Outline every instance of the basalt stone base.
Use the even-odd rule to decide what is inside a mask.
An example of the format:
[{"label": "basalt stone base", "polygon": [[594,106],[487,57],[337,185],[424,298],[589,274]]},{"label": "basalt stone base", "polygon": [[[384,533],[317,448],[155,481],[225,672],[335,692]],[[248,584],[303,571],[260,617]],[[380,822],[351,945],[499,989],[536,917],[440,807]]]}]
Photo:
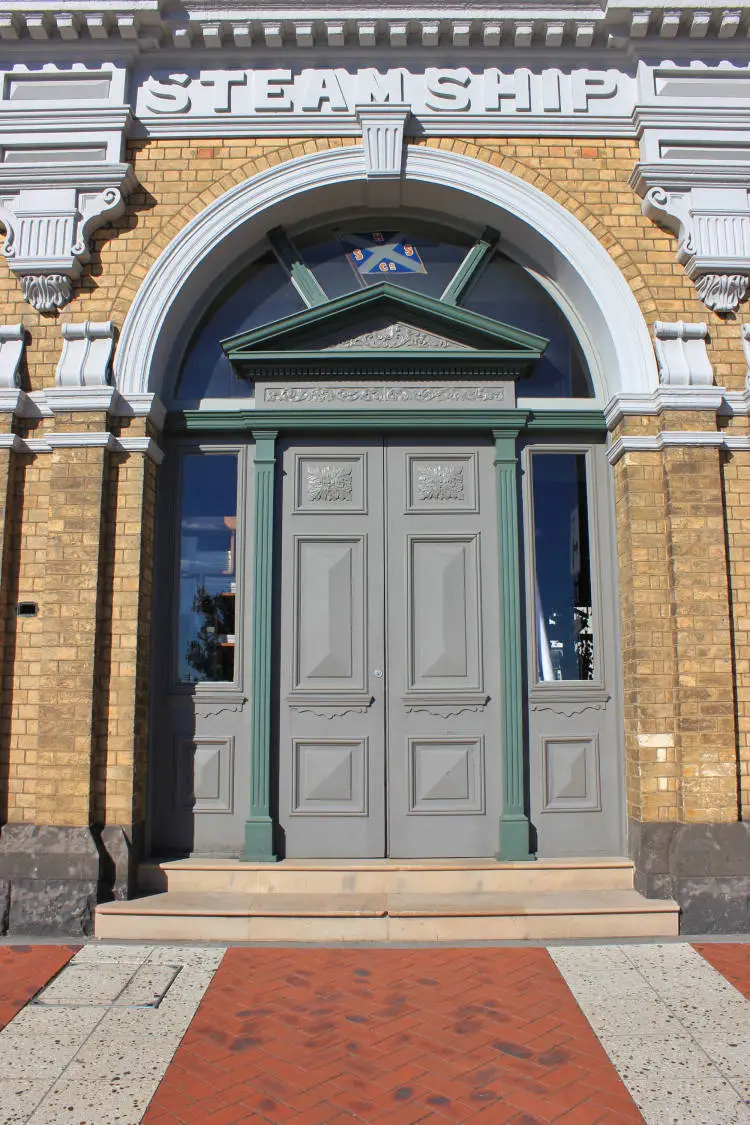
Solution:
[{"label": "basalt stone base", "polygon": [[680,931],[686,934],[711,933],[750,933],[750,823],[680,824],[656,824],[631,821],[629,827],[630,848],[636,870],[636,889],[649,898],[674,898],[681,906]]},{"label": "basalt stone base", "polygon": [[135,890],[137,883],[137,866],[142,852],[143,826],[108,825],[101,829],[78,827],[41,826],[7,824],[0,831],[0,934],[78,935],[92,933],[94,907],[97,902],[129,897]]},{"label": "basalt stone base", "polygon": [[38,826],[9,824],[4,826],[0,838],[0,879],[10,886],[7,932],[12,934],[75,935],[90,933],[100,877],[100,860],[99,849],[90,829],[81,827]]}]

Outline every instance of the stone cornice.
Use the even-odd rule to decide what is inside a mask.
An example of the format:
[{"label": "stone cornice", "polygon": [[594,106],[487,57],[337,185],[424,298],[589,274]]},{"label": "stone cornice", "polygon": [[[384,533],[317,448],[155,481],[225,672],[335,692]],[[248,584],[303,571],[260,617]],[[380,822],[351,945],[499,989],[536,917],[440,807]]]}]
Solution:
[{"label": "stone cornice", "polygon": [[162,462],[166,453],[152,437],[118,437],[106,431],[86,432],[56,432],[41,438],[26,438],[14,433],[0,433],[0,449],[8,449],[15,453],[36,455],[64,449],[102,449],[118,454],[141,454],[159,466]]},{"label": "stone cornice", "polygon": [[604,413],[608,429],[613,430],[625,417],[661,416],[664,412],[675,411],[708,411],[716,413],[722,410],[726,401],[726,393],[723,387],[661,386],[649,394],[639,394],[623,393],[613,396],[606,405]]},{"label": "stone cornice", "polygon": [[607,456],[610,464],[615,465],[624,454],[638,452],[658,452],[670,448],[714,448],[731,452],[750,451],[750,437],[742,435],[731,435],[716,431],[665,431],[655,435],[626,435],[619,437],[610,444],[607,450]]},{"label": "stone cornice", "polygon": [[156,394],[135,392],[123,395],[113,386],[89,387],[53,387],[27,393],[18,388],[4,390],[0,387],[0,412],[14,412],[18,417],[30,419],[50,418],[59,412],[87,413],[105,412],[113,418],[145,418],[157,429],[163,429],[166,417],[166,407]]},{"label": "stone cornice", "polygon": [[421,46],[433,51],[436,47],[514,47],[523,49],[598,48],[626,47],[649,40],[673,45],[679,41],[724,43],[745,36],[750,20],[747,6],[731,7],[709,0],[701,4],[659,3],[641,6],[619,0],[601,0],[597,3],[505,3],[472,9],[425,5],[412,10],[396,4],[370,5],[355,12],[342,6],[261,9],[245,0],[202,0],[174,5],[158,0],[104,0],[94,5],[87,0],[73,0],[63,5],[7,0],[0,15],[0,37],[7,46],[44,47],[55,41],[65,48],[80,49],[90,44],[116,46],[120,49],[153,50],[158,47],[181,49],[260,46],[270,50],[294,47],[355,48]]}]

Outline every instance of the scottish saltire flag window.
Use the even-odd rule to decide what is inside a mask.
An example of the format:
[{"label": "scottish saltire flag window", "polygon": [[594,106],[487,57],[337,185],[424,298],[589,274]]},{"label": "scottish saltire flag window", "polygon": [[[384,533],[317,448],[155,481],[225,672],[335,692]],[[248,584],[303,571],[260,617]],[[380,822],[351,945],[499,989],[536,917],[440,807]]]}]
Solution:
[{"label": "scottish saltire flag window", "polygon": [[359,276],[398,274],[408,273],[424,275],[427,271],[416,247],[400,232],[374,232],[367,234],[348,233],[341,238],[349,249],[345,256]]}]

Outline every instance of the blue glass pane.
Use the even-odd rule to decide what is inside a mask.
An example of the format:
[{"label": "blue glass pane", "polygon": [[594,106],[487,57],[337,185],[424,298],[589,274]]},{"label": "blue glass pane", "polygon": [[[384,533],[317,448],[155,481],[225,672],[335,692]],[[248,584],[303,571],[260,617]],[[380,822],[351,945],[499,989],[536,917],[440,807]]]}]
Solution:
[{"label": "blue glass pane", "polygon": [[406,224],[398,227],[394,224],[379,230],[371,227],[365,222],[359,225],[356,231],[328,230],[301,237],[296,240],[306,264],[310,267],[327,295],[332,298],[387,280],[391,283],[439,298],[471,245],[471,240],[458,232],[423,232]]},{"label": "blue glass pane", "polygon": [[199,325],[188,348],[175,394],[184,401],[208,397],[248,397],[248,382],[237,377],[218,344],[221,339],[300,311],[304,306],[284,269],[269,252],[244,271],[221,293]]},{"label": "blue glass pane", "polygon": [[536,588],[537,678],[542,681],[593,679],[595,654],[592,627],[592,601],[585,454],[534,453],[532,457],[535,568]]},{"label": "blue glass pane", "polygon": [[234,681],[236,573],[237,456],[221,454],[188,454],[182,460],[180,523],[178,645],[178,678],[181,682],[218,681]]},{"label": "blue glass pane", "polygon": [[519,382],[516,393],[523,397],[593,397],[592,383],[575,335],[559,307],[538,282],[522,267],[501,255],[496,255],[464,297],[461,304],[470,310],[547,338],[549,343],[544,355],[530,377]]}]

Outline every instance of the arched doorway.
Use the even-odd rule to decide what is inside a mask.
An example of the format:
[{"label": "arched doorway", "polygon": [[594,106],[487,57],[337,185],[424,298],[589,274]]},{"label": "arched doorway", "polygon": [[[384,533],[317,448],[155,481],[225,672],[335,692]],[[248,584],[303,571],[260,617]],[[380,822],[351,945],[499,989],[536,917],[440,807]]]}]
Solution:
[{"label": "arched doorway", "polygon": [[551,281],[506,253],[495,232],[423,217],[403,208],[382,216],[344,215],[334,222],[273,227],[259,253],[210,301],[172,373],[175,440],[162,484],[159,632],[152,759],[152,850],[158,853],[337,856],[612,855],[622,853],[624,824],[611,505],[597,392],[602,359]]}]

